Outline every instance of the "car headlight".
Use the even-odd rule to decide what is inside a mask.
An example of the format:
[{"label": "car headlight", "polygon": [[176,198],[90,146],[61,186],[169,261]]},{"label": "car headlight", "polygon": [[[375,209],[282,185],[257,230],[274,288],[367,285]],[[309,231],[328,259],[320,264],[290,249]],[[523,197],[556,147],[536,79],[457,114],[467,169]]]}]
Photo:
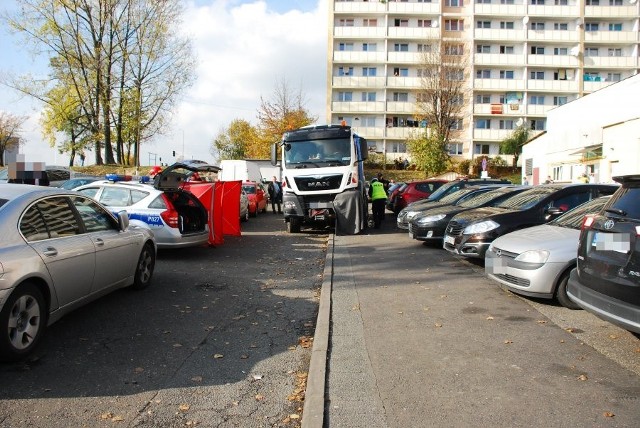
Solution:
[{"label": "car headlight", "polygon": [[545,263],[548,259],[549,255],[549,251],[545,250],[531,250],[521,253],[513,260],[521,262],[540,264]]},{"label": "car headlight", "polygon": [[420,218],[415,222],[421,225],[432,223],[439,221],[445,218],[445,214],[440,214],[436,215],[428,216]]},{"label": "car headlight", "polygon": [[406,219],[409,220],[410,220],[416,216],[420,213],[417,211],[407,211],[406,214]]},{"label": "car headlight", "polygon": [[481,234],[490,231],[499,227],[499,224],[491,220],[483,221],[469,225],[463,230],[463,234]]}]

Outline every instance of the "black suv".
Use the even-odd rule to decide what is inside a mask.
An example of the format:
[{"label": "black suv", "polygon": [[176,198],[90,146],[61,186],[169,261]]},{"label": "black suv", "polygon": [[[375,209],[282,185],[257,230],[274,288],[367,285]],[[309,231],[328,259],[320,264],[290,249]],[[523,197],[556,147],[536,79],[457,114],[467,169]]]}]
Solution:
[{"label": "black suv", "polygon": [[640,238],[640,174],[613,178],[622,185],[598,214],[585,218],[580,236],[577,257],[577,266],[571,273],[568,282],[567,295],[579,306],[601,318],[634,332],[640,333]]},{"label": "black suv", "polygon": [[507,233],[528,227],[543,224],[592,199],[602,196],[613,194],[619,186],[603,184],[550,184],[534,186],[530,189],[514,195],[506,199],[494,206],[474,209],[457,214],[448,223],[443,240],[443,247],[448,251],[458,255],[475,258],[484,258],[486,251],[493,240]]}]

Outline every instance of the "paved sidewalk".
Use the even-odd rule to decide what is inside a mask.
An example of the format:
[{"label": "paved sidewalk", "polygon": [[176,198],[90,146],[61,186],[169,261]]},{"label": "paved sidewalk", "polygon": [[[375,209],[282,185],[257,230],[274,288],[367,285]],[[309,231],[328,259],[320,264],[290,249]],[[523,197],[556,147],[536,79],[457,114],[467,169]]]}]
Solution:
[{"label": "paved sidewalk", "polygon": [[[330,274],[326,269],[303,419],[303,427],[468,427],[489,426],[512,427],[528,426],[551,427],[636,427],[640,418],[640,376],[624,368],[582,342],[573,334],[553,323],[524,300],[504,291],[485,277],[480,267],[458,259],[435,246],[424,246],[397,230],[390,215],[382,228],[362,235],[332,237],[326,261],[333,266]],[[327,341],[317,336],[326,330]]]}]

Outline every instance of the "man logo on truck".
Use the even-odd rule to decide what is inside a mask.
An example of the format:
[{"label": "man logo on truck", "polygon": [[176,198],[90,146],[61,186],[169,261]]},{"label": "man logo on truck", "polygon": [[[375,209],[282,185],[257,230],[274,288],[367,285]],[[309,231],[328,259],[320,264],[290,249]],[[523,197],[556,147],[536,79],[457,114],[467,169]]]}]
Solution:
[{"label": "man logo on truck", "polygon": [[315,182],[309,182],[307,185],[308,187],[313,188],[319,188],[323,187],[326,188],[330,187],[330,183],[327,181],[317,181]]}]

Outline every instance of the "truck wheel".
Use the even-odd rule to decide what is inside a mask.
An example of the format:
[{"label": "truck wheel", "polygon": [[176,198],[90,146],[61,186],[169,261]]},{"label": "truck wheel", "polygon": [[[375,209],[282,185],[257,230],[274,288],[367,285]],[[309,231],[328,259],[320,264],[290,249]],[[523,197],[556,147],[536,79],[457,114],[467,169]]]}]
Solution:
[{"label": "truck wheel", "polygon": [[301,222],[299,218],[293,217],[292,216],[287,224],[287,232],[292,233],[299,233],[301,229]]}]

